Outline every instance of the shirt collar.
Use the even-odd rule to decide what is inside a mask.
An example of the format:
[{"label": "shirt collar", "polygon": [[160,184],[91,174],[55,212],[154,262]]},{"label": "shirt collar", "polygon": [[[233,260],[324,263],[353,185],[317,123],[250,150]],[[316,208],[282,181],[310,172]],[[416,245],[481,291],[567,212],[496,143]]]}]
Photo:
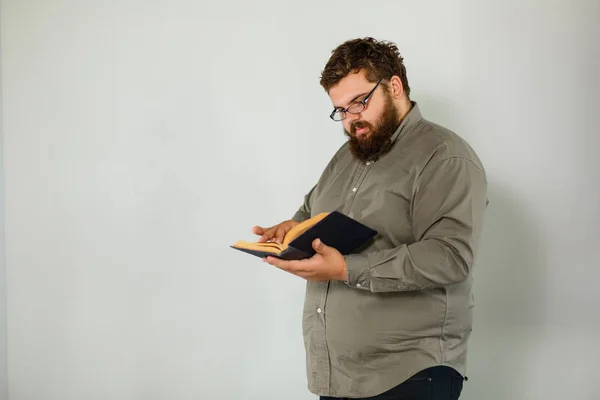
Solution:
[{"label": "shirt collar", "polygon": [[422,119],[422,115],[418,103],[414,101],[411,101],[411,108],[394,133],[391,138],[391,141],[394,142],[397,140],[400,135],[408,130]]}]

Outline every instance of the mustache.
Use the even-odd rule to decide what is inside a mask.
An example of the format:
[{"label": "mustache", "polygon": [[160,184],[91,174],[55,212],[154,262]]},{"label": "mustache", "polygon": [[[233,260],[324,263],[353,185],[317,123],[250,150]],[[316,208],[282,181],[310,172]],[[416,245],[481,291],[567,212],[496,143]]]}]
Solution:
[{"label": "mustache", "polygon": [[356,129],[365,128],[370,128],[368,129],[372,130],[372,128],[371,124],[365,121],[357,121],[351,124],[351,131],[353,135],[356,131]]}]

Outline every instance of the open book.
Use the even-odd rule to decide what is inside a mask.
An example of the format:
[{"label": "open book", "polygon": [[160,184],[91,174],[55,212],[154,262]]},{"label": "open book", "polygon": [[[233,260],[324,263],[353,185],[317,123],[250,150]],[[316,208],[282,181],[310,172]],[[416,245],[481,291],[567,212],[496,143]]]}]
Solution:
[{"label": "open book", "polygon": [[312,246],[312,242],[318,238],[326,245],[335,248],[341,253],[345,255],[350,253],[366,243],[376,235],[376,231],[353,219],[337,211],[329,213],[321,213],[300,223],[288,231],[281,244],[274,242],[256,242],[238,241],[229,247],[263,258],[268,255],[288,260],[309,258],[316,253]]}]

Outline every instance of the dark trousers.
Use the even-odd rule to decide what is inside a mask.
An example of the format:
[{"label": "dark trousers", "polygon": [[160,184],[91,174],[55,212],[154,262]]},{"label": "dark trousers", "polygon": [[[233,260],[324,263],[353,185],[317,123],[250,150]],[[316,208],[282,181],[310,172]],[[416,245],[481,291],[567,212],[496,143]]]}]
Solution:
[{"label": "dark trousers", "polygon": [[[437,366],[423,370],[399,385],[386,392],[373,397],[363,398],[363,400],[458,400],[462,391],[464,378],[452,368],[444,366]],[[346,400],[345,398],[325,397],[321,396],[320,400]]]}]

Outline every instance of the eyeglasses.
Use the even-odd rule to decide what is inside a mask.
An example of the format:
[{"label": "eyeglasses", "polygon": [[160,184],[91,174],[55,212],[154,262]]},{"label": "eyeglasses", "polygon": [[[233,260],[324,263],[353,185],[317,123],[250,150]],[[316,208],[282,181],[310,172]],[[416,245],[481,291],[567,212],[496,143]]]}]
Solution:
[{"label": "eyeglasses", "polygon": [[363,100],[357,101],[352,103],[351,105],[344,109],[342,108],[338,108],[334,109],[330,115],[330,118],[335,121],[340,121],[346,118],[347,113],[354,114],[358,114],[362,112],[366,108],[368,100],[370,99],[375,91],[379,85],[385,78],[382,78],[368,94]]}]

